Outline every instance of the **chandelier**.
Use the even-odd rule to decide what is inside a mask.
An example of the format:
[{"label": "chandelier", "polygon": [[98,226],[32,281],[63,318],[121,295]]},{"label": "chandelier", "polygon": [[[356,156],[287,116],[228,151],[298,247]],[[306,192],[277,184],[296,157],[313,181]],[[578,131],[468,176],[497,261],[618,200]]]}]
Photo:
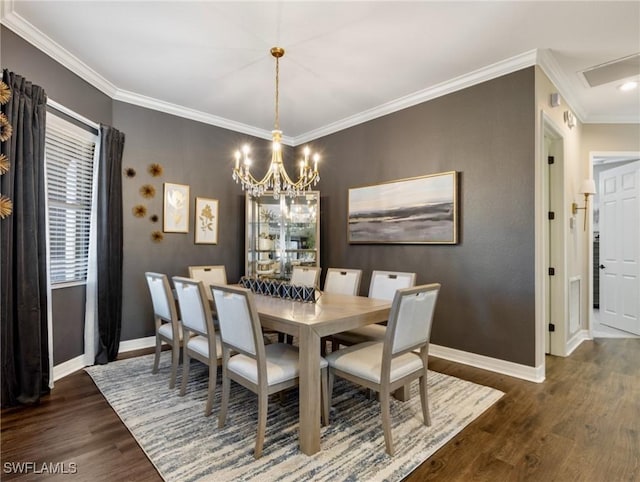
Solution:
[{"label": "chandelier", "polygon": [[238,183],[253,197],[260,197],[267,191],[272,191],[274,199],[278,199],[283,194],[293,197],[301,195],[305,189],[309,189],[319,181],[318,162],[320,158],[317,153],[312,156],[308,145],[303,149],[303,157],[299,164],[299,175],[298,180],[294,182],[287,173],[282,160],[282,147],[281,142],[282,132],[279,128],[279,60],[285,53],[284,49],[279,47],[273,47],[270,52],[276,60],[275,105],[275,114],[274,129],[272,133],[272,154],[271,163],[267,172],[261,180],[257,180],[250,171],[252,161],[249,155],[250,150],[248,145],[244,145],[242,149],[235,152],[235,164],[232,177]]}]

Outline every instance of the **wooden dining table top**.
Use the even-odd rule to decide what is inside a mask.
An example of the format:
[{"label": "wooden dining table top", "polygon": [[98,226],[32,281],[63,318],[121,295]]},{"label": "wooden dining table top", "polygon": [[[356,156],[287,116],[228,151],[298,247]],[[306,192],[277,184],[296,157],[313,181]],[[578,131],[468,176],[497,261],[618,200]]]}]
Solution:
[{"label": "wooden dining table top", "polygon": [[263,325],[288,334],[297,335],[301,326],[311,328],[320,336],[326,336],[362,326],[387,320],[391,305],[390,301],[357,296],[328,293],[322,293],[315,303],[297,301],[262,295],[255,295],[256,307]]}]

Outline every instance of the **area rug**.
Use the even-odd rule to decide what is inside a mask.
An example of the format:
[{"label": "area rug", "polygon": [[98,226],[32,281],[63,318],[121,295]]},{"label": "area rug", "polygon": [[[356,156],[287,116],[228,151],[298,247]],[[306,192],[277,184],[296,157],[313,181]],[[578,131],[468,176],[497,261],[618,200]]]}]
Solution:
[{"label": "area rug", "polygon": [[[504,394],[500,391],[432,371],[428,375],[429,398],[432,421],[431,427],[423,426],[417,382],[412,383],[411,398],[407,403],[393,400],[391,409],[392,429],[396,454],[393,458],[386,454],[378,402],[363,389],[343,380],[336,379],[333,395],[330,426],[321,428],[321,451],[313,456],[303,455],[297,447],[298,393],[296,389],[287,392],[283,400],[277,395],[270,399],[263,457],[255,461],[253,455],[257,417],[257,397],[232,381],[230,404],[226,426],[218,430],[217,417],[220,399],[220,376],[212,416],[203,416],[206,399],[207,367],[193,360],[186,396],[180,398],[178,389],[170,390],[168,386],[170,365],[169,352],[163,352],[159,373],[151,374],[153,355],[128,359],[85,369],[164,479],[168,481],[316,481],[398,481],[407,475],[494,403]],[[179,374],[177,386],[182,382]]]}]

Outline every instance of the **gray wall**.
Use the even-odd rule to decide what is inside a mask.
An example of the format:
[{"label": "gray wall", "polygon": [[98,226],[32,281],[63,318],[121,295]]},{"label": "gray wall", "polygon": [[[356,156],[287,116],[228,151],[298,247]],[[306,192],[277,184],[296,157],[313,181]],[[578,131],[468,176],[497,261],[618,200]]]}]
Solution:
[{"label": "gray wall", "polygon": [[100,91],[23,39],[4,26],[0,26],[0,37],[1,41],[0,54],[2,68],[6,68],[23,76],[33,83],[39,85],[44,88],[49,98],[61,104],[79,114],[97,123],[111,124],[112,116],[112,101],[110,97]]},{"label": "gray wall", "polygon": [[[361,293],[366,293],[372,269],[383,269],[418,272],[418,283],[437,281],[443,284],[433,331],[433,343],[518,363],[534,366],[534,68],[529,68],[316,140],[313,148],[321,151],[321,230],[323,267],[359,267],[365,271]],[[243,272],[244,232],[244,198],[239,187],[231,182],[232,150],[247,140],[253,144],[256,158],[267,159],[268,143],[248,136],[112,100],[2,26],[2,65],[43,86],[51,98],[94,121],[111,124],[126,134],[123,165],[137,170],[135,178],[123,178],[124,206],[124,287],[122,341],[153,335],[151,306],[143,275],[148,269],[183,276],[189,264],[226,264],[230,281],[236,281]],[[451,170],[460,172],[460,244],[454,246],[422,245],[348,245],[346,237],[347,188]],[[82,318],[85,291],[54,292],[54,352],[57,363],[82,354]],[[162,182],[189,184],[191,189],[189,234],[165,233],[162,243],[151,242],[151,231],[162,231]],[[220,200],[219,245],[194,245],[193,214],[195,196],[216,198]],[[156,196],[149,201],[138,194],[141,186],[148,183],[156,188]],[[162,164],[163,176],[153,179],[146,170],[150,163]],[[130,210],[138,203],[147,206],[147,217],[135,218]],[[156,213],[161,220],[155,225],[147,218]]]},{"label": "gray wall", "polygon": [[[111,124],[112,116],[112,100],[107,96],[62,66],[4,26],[0,26],[0,52],[1,66],[23,76],[33,83],[44,88],[49,98],[96,122]],[[84,326],[85,292],[84,286],[76,286],[68,288],[54,289],[52,295],[53,323],[53,341],[54,363],[57,364],[82,355],[84,350],[84,339],[83,334]]]},{"label": "gray wall", "polygon": [[[152,308],[144,276],[144,271],[156,271],[172,276],[186,276],[188,265],[225,264],[229,281],[236,282],[244,271],[244,197],[241,188],[232,181],[231,172],[234,162],[232,156],[234,149],[249,141],[256,159],[267,158],[268,142],[227,130],[120,102],[114,102],[113,116],[114,126],[126,134],[123,168],[134,168],[137,173],[133,178],[123,177],[124,241],[124,284],[122,341],[154,335]],[[162,231],[162,203],[164,182],[190,185],[189,233],[164,233],[163,241],[156,243],[151,240],[151,233],[155,230]],[[194,209],[196,196],[217,199],[219,203],[218,245],[194,244]],[[151,184],[157,190],[154,199],[144,199],[139,191],[143,184]],[[150,163],[159,163],[163,168],[163,175],[153,178],[147,170]],[[138,204],[146,206],[148,214],[145,218],[135,218],[131,209]],[[156,225],[149,220],[151,214],[158,214],[159,220]]]},{"label": "gray wall", "polygon": [[[417,272],[418,283],[440,282],[442,286],[434,321],[432,341],[440,345],[531,366],[535,366],[534,319],[534,68],[524,70],[451,94],[320,139],[323,158],[321,176],[322,267],[350,267],[364,269],[361,292],[366,295],[371,271],[375,269]],[[451,170],[459,171],[460,225],[460,243],[456,245],[348,245],[346,232],[347,196],[348,188]]]}]

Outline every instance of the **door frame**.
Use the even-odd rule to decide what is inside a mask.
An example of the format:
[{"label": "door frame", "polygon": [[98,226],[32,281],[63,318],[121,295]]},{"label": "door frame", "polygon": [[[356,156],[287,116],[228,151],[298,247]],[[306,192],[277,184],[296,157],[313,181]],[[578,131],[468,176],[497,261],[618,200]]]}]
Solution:
[{"label": "door frame", "polygon": [[[587,292],[587,319],[589,336],[593,338],[593,292],[594,281],[593,272],[593,221],[588,224],[587,239],[592,241],[587,243],[587,254],[588,258],[587,263],[589,274],[587,278],[589,281]],[[593,179],[593,167],[595,159],[604,157],[617,158],[640,159],[640,151],[589,151],[588,179]],[[589,203],[589,210],[586,214],[593,219],[594,202]]]},{"label": "door frame", "polygon": [[[552,355],[565,356],[568,327],[566,315],[568,298],[566,278],[567,274],[566,234],[568,230],[568,215],[563,206],[567,206],[565,188],[566,170],[565,161],[565,137],[562,129],[549,115],[542,111],[540,132],[541,154],[538,164],[540,172],[537,206],[536,227],[538,234],[536,241],[537,246],[536,279],[537,292],[536,313],[536,358],[543,361],[548,347],[548,353]],[[552,184],[550,183],[549,168],[547,160],[545,142],[546,138],[562,144],[556,156],[556,167]],[[553,252],[555,273],[553,281],[555,286],[552,297],[547,297],[552,281],[548,271],[551,253]],[[551,234],[548,213],[553,208],[558,229],[554,231],[554,240],[549,239]],[[558,319],[551,318],[556,328],[553,337],[549,336],[547,313],[553,313]],[[553,206],[549,206],[552,194],[555,201]],[[555,251],[550,251],[552,243]]]}]

